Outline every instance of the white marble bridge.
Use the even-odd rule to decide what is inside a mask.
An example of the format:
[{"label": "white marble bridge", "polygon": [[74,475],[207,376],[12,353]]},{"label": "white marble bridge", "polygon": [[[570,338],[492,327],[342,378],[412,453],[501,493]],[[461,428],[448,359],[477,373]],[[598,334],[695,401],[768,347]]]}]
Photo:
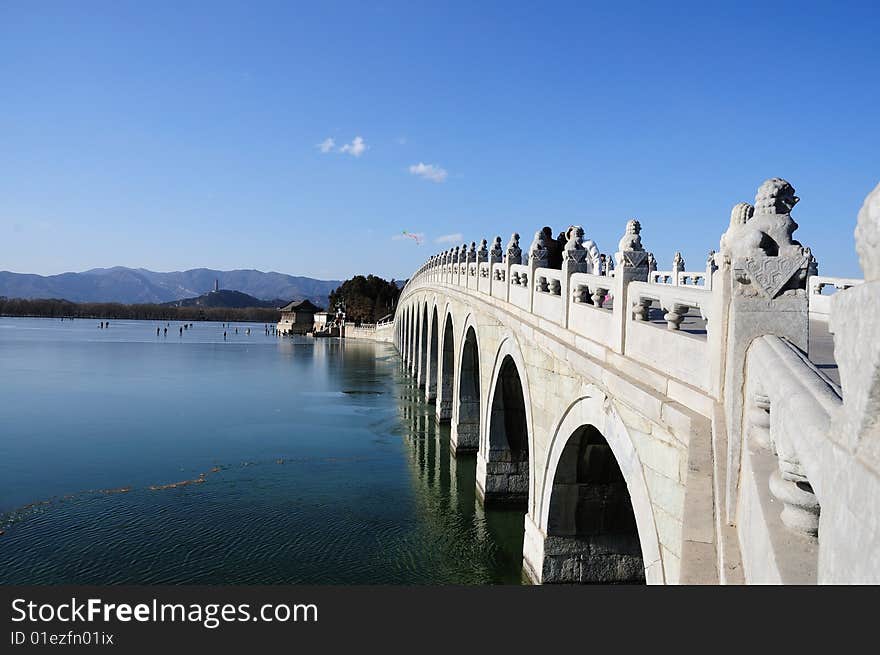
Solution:
[{"label": "white marble bridge", "polygon": [[405,285],[393,322],[373,328],[376,337],[394,341],[413,377],[441,421],[450,421],[453,452],[476,451],[478,492],[484,503],[514,504],[525,510],[523,568],[534,582],[761,583],[880,583],[880,186],[869,195],[857,220],[856,243],[866,281],[819,277],[812,252],[793,239],[791,211],[798,200],[790,184],[775,177],[760,186],[754,205],[737,204],[719,247],[699,269],[688,270],[677,254],[671,271],[657,271],[637,221],[630,221],[614,255],[604,256],[576,225],[556,239],[540,231],[524,253],[515,234],[504,249],[500,241],[472,243],[432,256]]}]

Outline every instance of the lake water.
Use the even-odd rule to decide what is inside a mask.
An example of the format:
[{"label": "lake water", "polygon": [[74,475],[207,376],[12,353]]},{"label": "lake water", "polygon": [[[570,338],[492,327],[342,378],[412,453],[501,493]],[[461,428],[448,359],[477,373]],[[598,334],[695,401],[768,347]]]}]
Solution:
[{"label": "lake water", "polygon": [[167,336],[155,334],[159,322],[113,321],[103,331],[94,320],[0,318],[0,561],[0,583],[77,584],[521,583],[522,514],[482,508],[475,495],[475,458],[449,455],[449,429],[434,422],[434,407],[423,402],[403,371],[393,346],[368,342],[266,336],[263,324],[231,324],[225,342],[221,323],[196,323],[180,337],[178,323],[170,323]]}]

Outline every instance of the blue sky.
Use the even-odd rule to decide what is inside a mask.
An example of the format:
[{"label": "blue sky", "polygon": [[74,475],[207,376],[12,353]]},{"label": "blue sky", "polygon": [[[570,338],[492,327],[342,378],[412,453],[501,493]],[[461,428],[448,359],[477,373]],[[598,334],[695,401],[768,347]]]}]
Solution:
[{"label": "blue sky", "polygon": [[[468,240],[520,232],[526,247],[536,228],[581,223],[603,252],[613,252],[628,218],[641,219],[643,242],[665,268],[679,249],[691,268],[700,268],[727,225],[731,205],[752,198],[762,179],[778,175],[792,182],[802,200],[793,215],[801,226],[795,237],[813,248],[824,274],[860,276],[851,235],[864,196],[880,181],[879,3],[672,3],[200,2],[1,2],[0,13],[0,269],[48,274],[116,264],[169,271],[195,267],[254,268],[330,279],[368,272],[402,279],[436,249],[438,237],[459,234]],[[404,231],[424,234],[424,245],[394,237]]]}]

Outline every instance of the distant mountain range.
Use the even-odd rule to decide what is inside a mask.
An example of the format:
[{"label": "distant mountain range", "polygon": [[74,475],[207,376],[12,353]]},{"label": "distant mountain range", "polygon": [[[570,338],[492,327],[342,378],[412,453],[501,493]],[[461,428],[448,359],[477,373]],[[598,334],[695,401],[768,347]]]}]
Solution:
[{"label": "distant mountain range", "polygon": [[342,283],[336,280],[322,280],[254,270],[221,271],[203,268],[177,272],[160,272],[122,267],[94,269],[82,272],[45,276],[0,271],[0,295],[12,298],[56,298],[79,302],[164,303],[203,295],[211,291],[217,279],[221,289],[233,289],[258,299],[274,302],[278,299],[286,301],[305,299],[326,308],[329,293]]}]

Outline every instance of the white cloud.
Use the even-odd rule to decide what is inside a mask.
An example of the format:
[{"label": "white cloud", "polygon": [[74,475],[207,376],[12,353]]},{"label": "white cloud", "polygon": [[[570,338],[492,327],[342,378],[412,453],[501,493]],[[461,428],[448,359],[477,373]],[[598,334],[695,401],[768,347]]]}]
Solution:
[{"label": "white cloud", "polygon": [[335,146],[335,140],[331,137],[329,137],[316,146],[320,151],[322,153],[328,153],[332,151]]},{"label": "white cloud", "polygon": [[438,236],[434,241],[438,244],[460,244],[464,238],[462,233],[454,233]]},{"label": "white cloud", "polygon": [[341,147],[339,151],[343,153],[347,153],[355,157],[360,157],[367,148],[366,144],[361,136],[356,136],[350,144],[346,144]]},{"label": "white cloud", "polygon": [[421,163],[409,166],[409,172],[422,178],[437,183],[441,183],[445,181],[448,175],[447,171],[441,167],[433,164],[426,164],[419,162]]}]

